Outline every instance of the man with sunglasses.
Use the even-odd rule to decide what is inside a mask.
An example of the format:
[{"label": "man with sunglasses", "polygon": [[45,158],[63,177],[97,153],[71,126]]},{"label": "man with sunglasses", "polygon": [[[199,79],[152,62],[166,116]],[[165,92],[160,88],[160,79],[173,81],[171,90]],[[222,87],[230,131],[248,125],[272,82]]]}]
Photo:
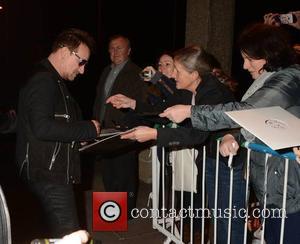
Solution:
[{"label": "man with sunglasses", "polygon": [[88,33],[77,29],[69,29],[62,32],[55,41],[52,47],[52,51],[49,56],[38,64],[34,73],[20,93],[18,109],[17,144],[16,154],[18,167],[20,175],[27,183],[40,202],[45,213],[46,221],[50,228],[49,236],[60,237],[80,229],[74,195],[73,184],[80,183],[80,159],[78,149],[81,142],[96,138],[100,131],[100,124],[97,120],[85,121],[81,120],[79,107],[69,92],[65,83],[74,80],[78,74],[83,74],[94,42]]}]

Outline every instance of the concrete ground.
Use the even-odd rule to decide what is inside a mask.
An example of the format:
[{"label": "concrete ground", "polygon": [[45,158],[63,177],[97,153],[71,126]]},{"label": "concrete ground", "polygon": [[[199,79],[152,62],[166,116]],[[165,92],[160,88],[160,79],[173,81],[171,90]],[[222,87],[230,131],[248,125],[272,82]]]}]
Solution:
[{"label": "concrete ground", "polygon": [[[15,163],[15,139],[14,135],[2,135],[0,141],[0,183],[5,194],[10,214],[11,222],[13,244],[28,244],[32,239],[47,237],[44,218],[43,220],[41,208],[32,194],[27,189],[24,183],[18,178]],[[102,244],[111,244],[115,243],[134,244],[142,243],[144,244],[163,243],[165,237],[156,230],[152,228],[152,219],[133,219],[128,222],[128,231],[124,232],[90,232],[95,240],[102,240]],[[75,189],[79,196],[78,205],[80,212],[81,224],[85,229],[89,229],[89,222],[92,220],[88,209],[91,209],[91,191],[103,191],[101,175],[95,181],[91,181],[95,167],[91,162],[87,162],[83,167],[83,174],[84,178],[83,183]],[[148,200],[148,196],[151,191],[151,184],[140,182],[137,207],[139,208],[146,207]]]},{"label": "concrete ground", "polygon": [[[127,244],[135,244],[142,243],[144,244],[163,243],[165,237],[156,230],[152,228],[152,218],[141,219],[143,218],[138,218],[136,219],[132,219],[128,221],[128,231],[124,232],[92,232],[93,238],[96,240],[100,239],[104,244],[122,243]],[[137,209],[145,208],[147,207],[149,194],[152,189],[152,185],[149,183],[146,183],[140,180],[139,184],[139,188],[137,204]],[[104,191],[101,177],[101,173],[99,173],[97,178],[93,182],[93,187],[94,191]],[[149,175],[146,171],[151,170],[150,168],[142,164],[140,168],[140,174],[145,181],[147,182],[149,181],[144,176]],[[96,164],[93,171],[101,172],[101,166],[102,165]],[[91,200],[91,192],[86,192],[86,198]],[[87,209],[88,214],[87,215],[91,215]],[[88,202],[87,206],[91,205]],[[90,226],[90,224],[87,225]]]}]

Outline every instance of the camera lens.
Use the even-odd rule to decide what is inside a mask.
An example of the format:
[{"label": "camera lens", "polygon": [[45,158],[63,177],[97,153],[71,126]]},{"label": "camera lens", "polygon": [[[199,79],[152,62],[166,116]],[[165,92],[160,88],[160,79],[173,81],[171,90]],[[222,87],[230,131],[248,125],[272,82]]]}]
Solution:
[{"label": "camera lens", "polygon": [[152,70],[144,70],[146,71],[142,71],[140,74],[141,78],[144,79],[151,79],[153,75],[151,71]]}]

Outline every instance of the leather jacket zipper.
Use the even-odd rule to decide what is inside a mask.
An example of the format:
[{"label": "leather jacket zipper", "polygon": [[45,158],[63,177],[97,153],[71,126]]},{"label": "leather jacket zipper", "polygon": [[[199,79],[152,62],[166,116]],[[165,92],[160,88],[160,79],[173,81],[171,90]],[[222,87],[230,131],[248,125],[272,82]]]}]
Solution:
[{"label": "leather jacket zipper", "polygon": [[70,144],[68,144],[67,149],[67,184],[69,184],[70,178],[70,171],[69,173],[70,169]]},{"label": "leather jacket zipper", "polygon": [[49,167],[50,172],[51,171],[54,163],[59,152],[61,147],[61,143],[57,142],[56,142],[54,150],[52,155],[51,160]]},{"label": "leather jacket zipper", "polygon": [[71,115],[65,114],[55,114],[55,118],[64,118],[68,120],[69,120],[70,116]]},{"label": "leather jacket zipper", "polygon": [[27,141],[26,148],[26,153],[24,161],[23,161],[21,166],[20,168],[19,175],[21,176],[24,166],[27,164],[26,171],[27,169],[27,179],[30,179],[29,172],[29,144]]},{"label": "leather jacket zipper", "polygon": [[[62,94],[63,99],[65,107],[65,112],[67,113],[62,115],[69,123],[70,117],[69,113],[66,99],[70,98],[69,97],[67,94],[66,96],[63,87],[63,82],[62,84],[60,80],[58,80],[59,87]],[[68,144],[67,147],[67,184],[69,184],[70,178],[70,144]],[[61,116],[59,115],[54,115],[57,116]]]}]

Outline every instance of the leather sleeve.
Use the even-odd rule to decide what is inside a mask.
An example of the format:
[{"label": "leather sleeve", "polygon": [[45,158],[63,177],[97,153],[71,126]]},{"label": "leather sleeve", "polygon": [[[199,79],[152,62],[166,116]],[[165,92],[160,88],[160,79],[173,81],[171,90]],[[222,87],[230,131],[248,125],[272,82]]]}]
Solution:
[{"label": "leather sleeve", "polygon": [[59,96],[62,96],[56,83],[46,72],[35,75],[32,79],[30,86],[24,95],[24,100],[26,104],[26,112],[29,119],[29,126],[35,136],[40,140],[68,142],[85,140],[95,138],[96,136],[96,130],[92,122],[88,121],[78,121],[68,122],[62,119],[61,120],[55,119],[55,105]]},{"label": "leather sleeve", "polygon": [[194,128],[190,128],[180,127],[178,128],[161,128],[157,129],[158,134],[157,139],[157,145],[160,146],[181,146],[186,147],[198,145],[204,143],[210,133],[202,131]]},{"label": "leather sleeve", "polygon": [[299,97],[300,91],[300,69],[288,68],[284,70],[279,71],[267,80],[264,85],[251,96],[243,102],[232,102],[224,104],[220,104],[213,106],[208,105],[192,106],[191,114],[191,118],[193,126],[199,129],[212,131],[227,128],[236,128],[239,126],[231,120],[225,113],[227,111],[232,111],[264,107],[279,106],[293,112],[297,115],[299,111],[300,105]]}]

